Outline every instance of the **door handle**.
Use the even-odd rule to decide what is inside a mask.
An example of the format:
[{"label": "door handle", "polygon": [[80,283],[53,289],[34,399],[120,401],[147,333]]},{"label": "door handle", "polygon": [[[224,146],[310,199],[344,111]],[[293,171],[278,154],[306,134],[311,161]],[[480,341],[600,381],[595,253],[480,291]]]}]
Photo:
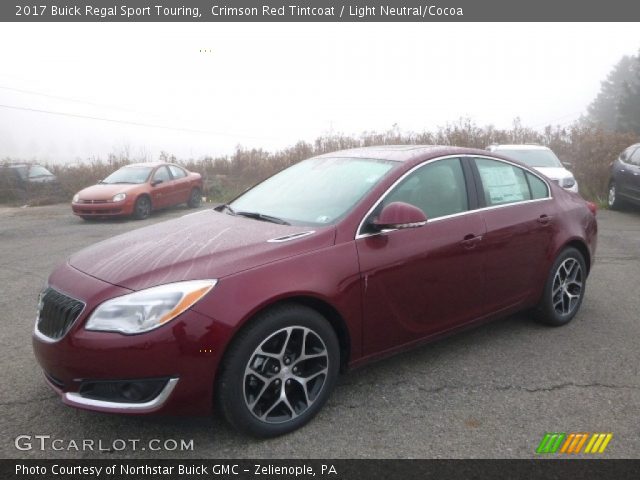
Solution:
[{"label": "door handle", "polygon": [[472,234],[467,234],[464,238],[460,243],[463,247],[467,249],[471,249],[475,247],[482,239],[481,235],[477,236]]},{"label": "door handle", "polygon": [[537,222],[543,225],[547,225],[551,223],[551,219],[553,218],[545,214],[542,214],[537,220]]}]

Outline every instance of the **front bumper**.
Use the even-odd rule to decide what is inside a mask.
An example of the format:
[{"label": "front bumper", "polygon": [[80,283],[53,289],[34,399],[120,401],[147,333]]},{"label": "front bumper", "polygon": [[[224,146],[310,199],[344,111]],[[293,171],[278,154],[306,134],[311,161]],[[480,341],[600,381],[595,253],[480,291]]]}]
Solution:
[{"label": "front bumper", "polygon": [[130,215],[133,213],[133,203],[129,202],[127,200],[120,202],[92,203],[71,203],[73,214],[84,217],[98,217]]},{"label": "front bumper", "polygon": [[[82,409],[127,414],[141,414],[156,413],[176,415],[210,415],[212,406],[214,375],[221,356],[221,350],[214,340],[219,337],[213,320],[202,314],[189,310],[164,326],[144,334],[127,335],[111,332],[98,332],[85,330],[83,325],[95,306],[108,298],[128,293],[125,289],[111,285],[84,274],[66,264],[56,270],[50,279],[50,287],[62,292],[74,292],[76,298],[85,302],[86,306],[66,335],[58,340],[49,339],[35,329],[33,336],[33,349],[38,362],[44,371],[47,383],[62,399],[65,404]],[[80,387],[92,381],[132,381],[156,378],[168,379],[161,391],[151,399],[136,403],[90,398]]]}]

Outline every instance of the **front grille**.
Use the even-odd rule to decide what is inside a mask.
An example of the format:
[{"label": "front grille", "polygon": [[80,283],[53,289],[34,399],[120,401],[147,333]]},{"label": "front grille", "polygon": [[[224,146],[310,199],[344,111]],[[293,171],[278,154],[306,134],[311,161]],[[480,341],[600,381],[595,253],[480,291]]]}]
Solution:
[{"label": "front grille", "polygon": [[80,200],[80,203],[87,204],[100,204],[109,203],[109,200]]},{"label": "front grille", "polygon": [[64,336],[68,331],[76,319],[84,308],[84,304],[77,300],[67,296],[51,288],[47,288],[41,295],[39,307],[39,313],[37,323],[37,330],[43,335],[52,339],[58,339]]}]

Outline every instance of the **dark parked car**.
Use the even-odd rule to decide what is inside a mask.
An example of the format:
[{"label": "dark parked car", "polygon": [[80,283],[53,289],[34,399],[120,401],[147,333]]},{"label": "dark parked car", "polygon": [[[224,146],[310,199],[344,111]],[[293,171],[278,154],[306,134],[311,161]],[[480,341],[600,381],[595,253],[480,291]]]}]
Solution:
[{"label": "dark parked car", "polygon": [[143,219],[149,216],[152,211],[185,203],[192,208],[200,206],[202,195],[202,179],[199,173],[190,172],[178,165],[163,162],[130,164],[119,169],[95,185],[86,188],[77,193],[72,200],[72,212],[86,220],[98,217],[132,216],[137,219]]},{"label": "dark parked car", "polygon": [[18,200],[25,201],[34,196],[55,194],[60,193],[61,187],[56,176],[43,166],[37,164],[19,163],[14,164],[6,164],[0,165],[0,191],[11,200]]},{"label": "dark parked car", "polygon": [[68,405],[84,409],[131,414],[210,414],[213,403],[235,427],[258,436],[275,436],[301,427],[319,411],[334,386],[339,372],[495,318],[533,307],[539,320],[553,326],[565,325],[577,314],[584,296],[587,277],[594,260],[597,230],[595,206],[568,192],[531,168],[483,150],[426,146],[385,146],[335,152],[303,161],[262,182],[226,205],[116,236],[77,253],[53,271],[40,298],[32,344],[48,383]]},{"label": "dark parked car", "polygon": [[625,202],[631,203],[640,206],[640,143],[631,146],[624,150],[611,166],[608,199],[608,206],[613,209],[623,206]]}]

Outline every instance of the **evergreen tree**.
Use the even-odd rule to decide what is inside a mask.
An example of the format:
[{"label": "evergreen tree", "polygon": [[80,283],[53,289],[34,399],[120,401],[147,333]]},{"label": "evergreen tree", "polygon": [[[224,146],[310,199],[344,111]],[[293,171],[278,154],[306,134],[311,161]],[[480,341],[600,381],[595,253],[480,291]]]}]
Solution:
[{"label": "evergreen tree", "polygon": [[612,70],[606,80],[602,82],[601,89],[597,97],[588,108],[589,119],[594,123],[598,124],[610,131],[640,133],[640,53],[636,56],[624,56]]},{"label": "evergreen tree", "polygon": [[640,53],[634,60],[633,75],[630,80],[622,85],[621,94],[618,100],[617,107],[616,131],[623,132],[632,132],[640,135]]}]

